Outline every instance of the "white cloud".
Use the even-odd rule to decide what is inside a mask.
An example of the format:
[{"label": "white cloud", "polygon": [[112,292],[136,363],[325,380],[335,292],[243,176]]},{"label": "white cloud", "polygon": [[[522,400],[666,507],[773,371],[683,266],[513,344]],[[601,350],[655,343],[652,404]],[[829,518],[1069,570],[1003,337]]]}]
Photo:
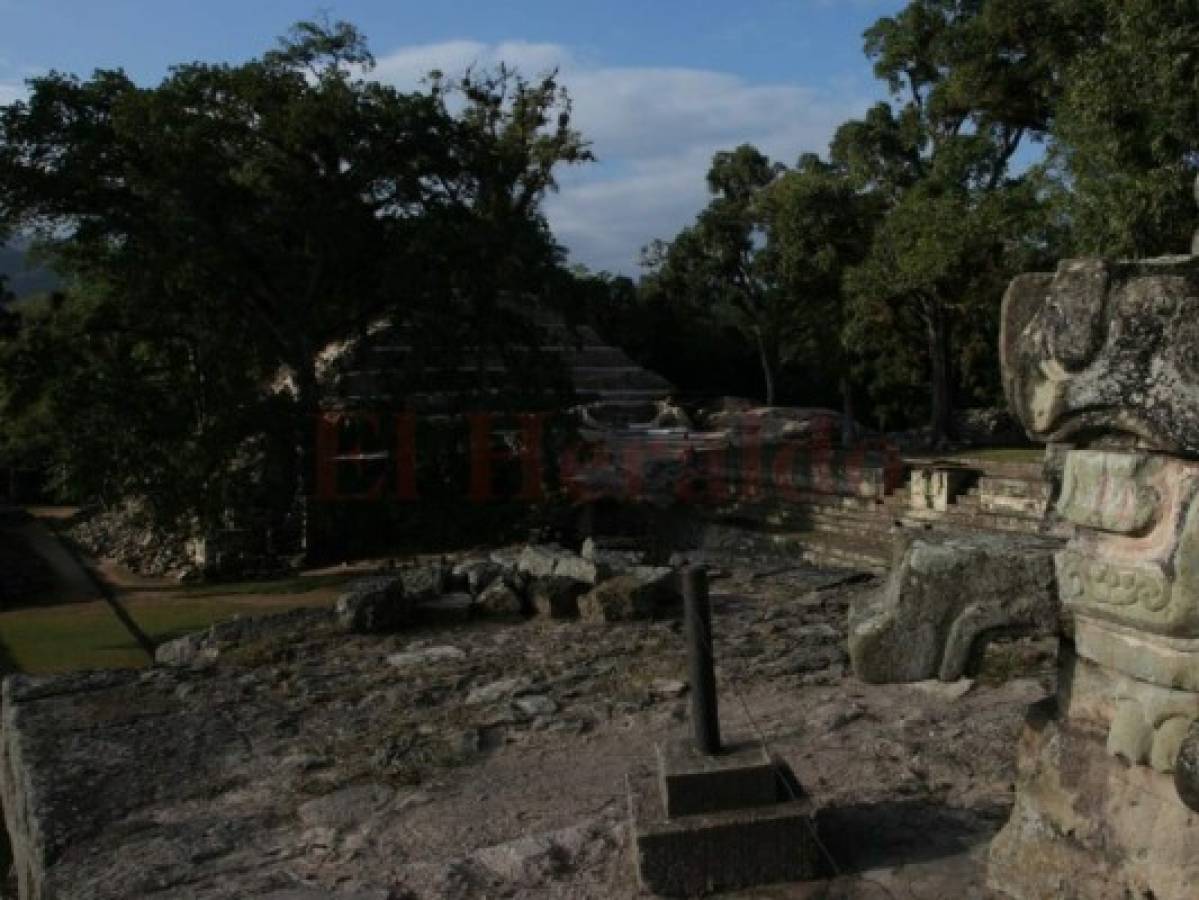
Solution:
[{"label": "white cloud", "polygon": [[564,68],[571,56],[559,45],[513,41],[490,45],[470,40],[456,40],[446,42],[405,47],[379,58],[372,77],[401,86],[415,86],[434,68],[451,75],[458,74],[471,67],[492,68],[502,61],[529,75],[539,74],[555,68]]},{"label": "white cloud", "polygon": [[18,100],[26,99],[27,93],[26,86],[22,83],[0,81],[0,106],[10,104]]},{"label": "white cloud", "polygon": [[502,60],[530,77],[557,68],[576,105],[574,123],[591,143],[600,163],[561,173],[562,190],[547,201],[547,213],[558,239],[571,250],[572,259],[597,269],[634,273],[640,248],[655,237],[670,238],[693,218],[705,202],[705,175],[713,153],[748,141],[775,159],[792,163],[803,151],[823,152],[837,124],[862,112],[873,98],[873,92],[848,83],[822,88],[786,83],[754,83],[732,73],[693,68],[606,66],[582,59],[561,45],[515,41],[493,44],[461,40],[402,48],[381,58],[373,76],[401,87],[415,87],[432,68],[454,75],[469,67],[493,67]]}]

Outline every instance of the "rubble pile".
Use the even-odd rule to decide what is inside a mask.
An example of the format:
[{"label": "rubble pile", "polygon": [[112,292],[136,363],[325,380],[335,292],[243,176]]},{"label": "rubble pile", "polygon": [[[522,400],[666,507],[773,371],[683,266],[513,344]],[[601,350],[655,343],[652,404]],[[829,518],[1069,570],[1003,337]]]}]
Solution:
[{"label": "rubble pile", "polygon": [[112,560],[130,571],[149,576],[168,576],[182,578],[194,572],[195,566],[187,552],[184,537],[165,533],[153,526],[141,505],[134,502],[129,502],[107,509],[94,511],[72,524],[68,535],[94,557]]}]

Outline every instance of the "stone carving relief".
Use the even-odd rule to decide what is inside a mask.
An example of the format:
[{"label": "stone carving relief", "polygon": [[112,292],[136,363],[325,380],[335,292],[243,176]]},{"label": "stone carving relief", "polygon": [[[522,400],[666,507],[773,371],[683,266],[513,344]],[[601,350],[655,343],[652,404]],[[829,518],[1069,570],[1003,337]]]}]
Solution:
[{"label": "stone carving relief", "polygon": [[1005,297],[1001,343],[1004,384],[1012,407],[1033,439],[1065,445],[1056,511],[1075,531],[1053,562],[1066,625],[1058,693],[1052,705],[1033,711],[1020,746],[1016,809],[991,851],[990,885],[1019,899],[1041,896],[1056,883],[1067,897],[1127,896],[1190,897],[1199,878],[1199,823],[1189,806],[1199,801],[1199,677],[1199,258],[1186,256],[1134,261],[1063,261],[1056,273],[1020,276]]}]

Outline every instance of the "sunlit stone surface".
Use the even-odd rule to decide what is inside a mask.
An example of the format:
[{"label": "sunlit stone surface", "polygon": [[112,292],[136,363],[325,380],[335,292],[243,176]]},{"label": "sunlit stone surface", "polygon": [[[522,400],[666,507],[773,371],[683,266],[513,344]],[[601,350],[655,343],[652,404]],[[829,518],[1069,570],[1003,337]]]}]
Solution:
[{"label": "sunlit stone surface", "polygon": [[1005,297],[1001,354],[1008,399],[1033,438],[1067,445],[1055,509],[1076,531],[1055,561],[1059,593],[1072,633],[1064,637],[1058,694],[1032,710],[1020,745],[1016,804],[1010,822],[992,845],[989,879],[993,888],[1017,898],[1194,897],[1199,887],[1199,819],[1188,804],[1198,803],[1199,685],[1199,258],[1174,257],[1134,262],[1067,261],[1053,274],[1018,277]]}]

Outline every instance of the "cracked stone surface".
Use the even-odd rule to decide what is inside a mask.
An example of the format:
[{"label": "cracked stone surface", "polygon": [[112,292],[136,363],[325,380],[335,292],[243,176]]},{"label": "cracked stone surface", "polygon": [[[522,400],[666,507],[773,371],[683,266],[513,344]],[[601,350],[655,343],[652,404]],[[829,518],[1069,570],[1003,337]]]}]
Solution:
[{"label": "cracked stone surface", "polygon": [[[637,897],[625,840],[625,776],[653,766],[654,743],[688,731],[685,652],[678,621],[595,623],[535,618],[521,622],[475,621],[427,626],[392,635],[346,635],[332,619],[259,635],[189,667],[35,678],[11,677],[5,684],[0,781],[25,899],[134,898],[461,898],[481,896],[587,898]],[[712,589],[724,732],[762,734],[821,805],[826,842],[846,875],[831,882],[832,896],[876,896],[879,882],[901,892],[912,884],[954,885],[955,894],[984,898],[982,852],[1011,804],[1012,749],[1023,708],[1050,688],[1043,648],[1012,643],[995,667],[1004,677],[954,696],[908,684],[867,688],[847,675],[844,623],[851,598],[876,587],[872,580],[800,567],[754,570],[731,564]],[[798,886],[755,896],[811,896]],[[923,849],[915,866],[910,854],[917,833]]]}]

